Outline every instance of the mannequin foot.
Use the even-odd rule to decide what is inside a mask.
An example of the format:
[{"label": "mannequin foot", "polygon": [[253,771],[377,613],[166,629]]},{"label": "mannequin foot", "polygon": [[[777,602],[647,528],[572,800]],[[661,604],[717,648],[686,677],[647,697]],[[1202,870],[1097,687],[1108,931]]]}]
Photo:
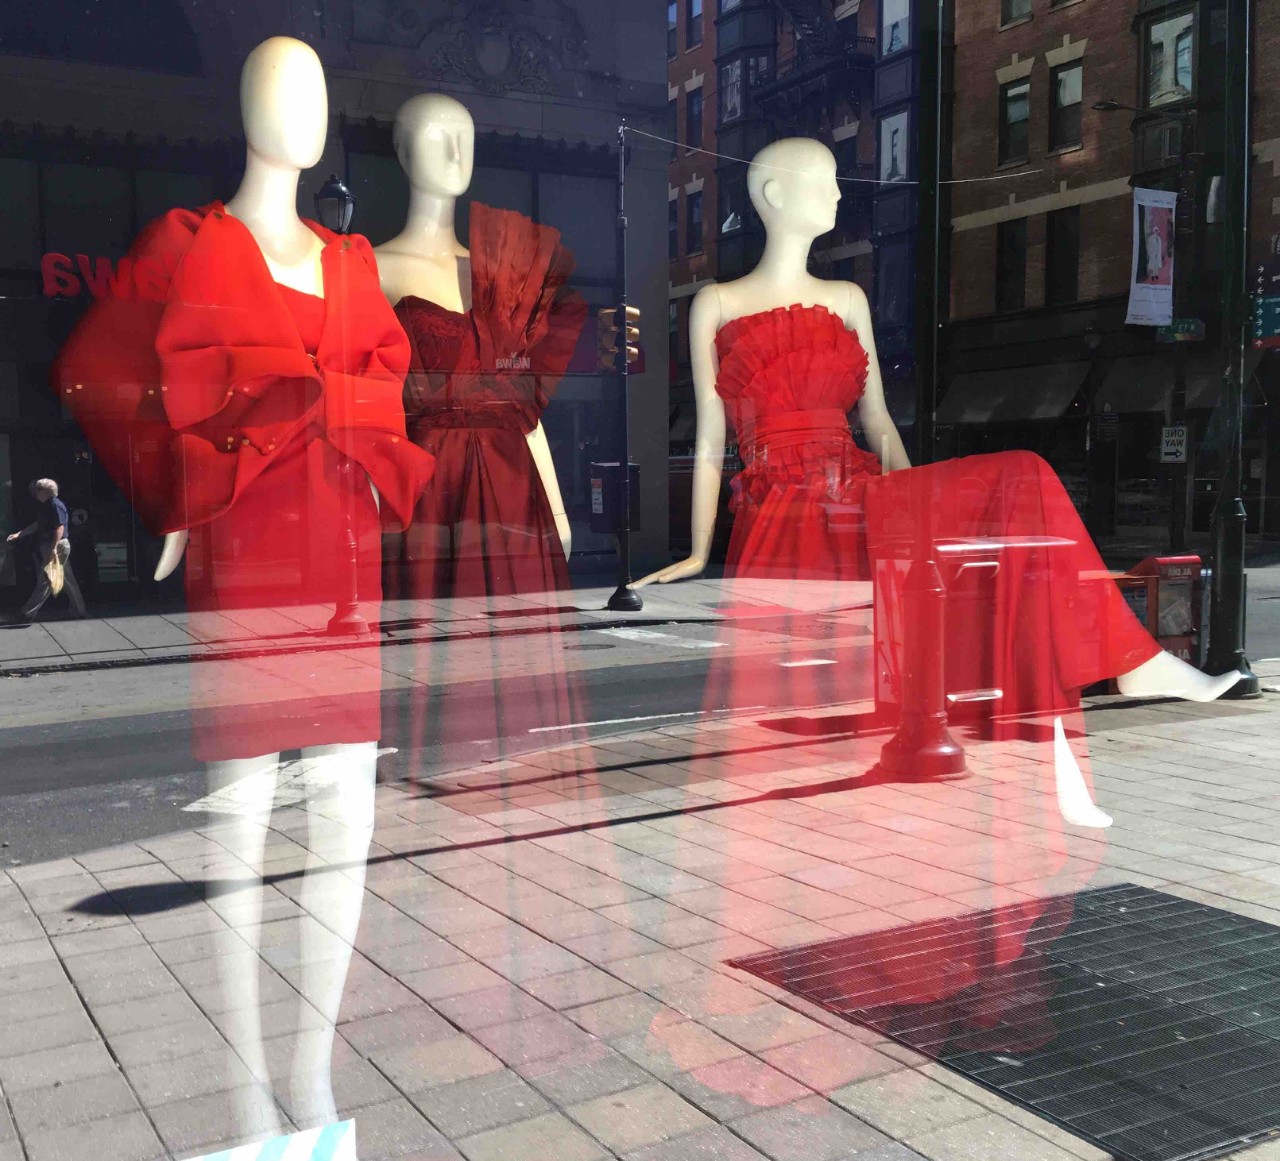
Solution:
[{"label": "mannequin foot", "polygon": [[1240,675],[1234,672],[1211,677],[1167,652],[1161,652],[1135,669],[1117,678],[1117,684],[1121,693],[1127,696],[1170,696],[1198,702],[1209,702],[1217,699],[1234,687],[1240,679]]},{"label": "mannequin foot", "polygon": [[237,1090],[236,1097],[238,1124],[247,1137],[257,1137],[267,1141],[286,1132],[270,1090],[267,1086],[258,1083]]},{"label": "mannequin foot", "polygon": [[1056,791],[1061,817],[1070,825],[1100,829],[1111,826],[1114,820],[1093,802],[1083,775],[1067,741],[1061,717],[1054,720],[1054,760]]}]

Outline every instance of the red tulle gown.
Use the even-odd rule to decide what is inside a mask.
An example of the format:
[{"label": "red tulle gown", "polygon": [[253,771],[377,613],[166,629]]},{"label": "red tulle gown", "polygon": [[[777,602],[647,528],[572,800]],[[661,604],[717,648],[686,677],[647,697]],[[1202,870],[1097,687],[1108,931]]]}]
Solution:
[{"label": "red tulle gown", "polygon": [[216,203],[196,213],[174,210],[147,228],[123,263],[118,292],[97,302],[79,323],[54,365],[53,381],[103,463],[153,533],[190,530],[184,573],[191,633],[216,651],[190,665],[195,755],[203,761],[250,757],[315,745],[369,741],[379,738],[381,673],[376,635],[360,646],[335,650],[325,625],[353,589],[365,618],[376,627],[380,609],[381,524],[370,481],[377,487],[384,521],[402,527],[431,474],[431,457],[407,440],[400,394],[409,358],[406,340],[381,292],[371,249],[362,237],[341,237],[307,222],[322,241],[323,299],[275,283],[250,232]]},{"label": "red tulle gown", "polygon": [[[956,1000],[958,1020],[982,1011],[999,1024],[1004,970],[1024,956],[1028,931],[1037,923],[1061,927],[1063,916],[1045,911],[1047,897],[1080,888],[1093,868],[1075,857],[1057,806],[1049,741],[1053,718],[1077,710],[1081,687],[1132,669],[1159,651],[1113,584],[1060,481],[1038,456],[1021,452],[975,456],[882,475],[878,458],[854,444],[848,417],[863,392],[869,359],[855,334],[824,307],[794,306],[735,319],[718,331],[718,390],[738,438],[745,467],[733,483],[734,521],[726,571],[731,590],[742,581],[756,615],[771,582],[781,607],[792,608],[790,592],[825,586],[828,614],[786,614],[779,622],[791,638],[773,658],[750,646],[750,623],[733,626],[712,682],[713,708],[763,706],[771,710],[841,704],[875,695],[873,662],[893,691],[903,671],[901,577],[923,544],[937,558],[952,604],[946,621],[947,689],[999,691],[970,715],[972,758],[988,774],[1006,761],[1021,766],[1023,782],[979,791],[969,798],[963,821],[952,842],[979,845],[963,869],[991,886],[988,899],[1012,905],[999,921],[954,919],[945,944],[914,951],[900,929],[867,936],[860,965],[832,967],[828,979],[811,967],[809,982],[862,997],[864,1007],[892,1008]],[[856,605],[874,592],[876,632],[840,659],[823,627],[846,584]],[[913,858],[913,830],[906,826],[893,854]],[[838,658],[842,665],[794,665],[798,653],[813,661]],[[965,560],[987,562],[979,569],[959,570]],[[851,839],[851,866],[864,856]],[[731,612],[746,613],[747,603],[736,598]],[[921,861],[936,867],[937,847]],[[943,829],[947,818],[924,810]]]},{"label": "red tulle gown", "polygon": [[472,203],[470,214],[471,305],[462,313],[410,295],[395,307],[413,348],[403,399],[412,440],[435,458],[435,475],[415,510],[387,585],[422,615],[474,619],[456,640],[417,650],[413,677],[429,690],[410,713],[412,744],[444,746],[486,737],[502,754],[539,736],[529,732],[576,720],[578,700],[564,672],[556,595],[569,587],[567,564],[550,505],[527,442],[576,348],[586,312],[584,300],[566,284],[575,262],[555,230],[516,212]]}]

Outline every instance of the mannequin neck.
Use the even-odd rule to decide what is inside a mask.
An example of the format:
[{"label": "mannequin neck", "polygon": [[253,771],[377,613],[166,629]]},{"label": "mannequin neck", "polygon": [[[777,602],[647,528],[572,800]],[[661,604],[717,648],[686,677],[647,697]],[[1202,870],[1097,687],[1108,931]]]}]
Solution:
[{"label": "mannequin neck", "polygon": [[226,204],[227,211],[244,223],[259,240],[292,238],[305,228],[296,209],[300,170],[265,158],[249,149],[243,179],[235,194]]},{"label": "mannequin neck", "polygon": [[456,235],[455,217],[456,209],[456,197],[431,193],[415,189],[411,191],[409,207],[405,225],[397,240],[396,249],[408,250],[425,257],[443,258],[462,254],[464,250]]},{"label": "mannequin neck", "polygon": [[767,234],[763,254],[753,273],[757,277],[772,284],[783,285],[794,284],[808,278],[807,261],[813,242],[813,238],[775,228]]}]

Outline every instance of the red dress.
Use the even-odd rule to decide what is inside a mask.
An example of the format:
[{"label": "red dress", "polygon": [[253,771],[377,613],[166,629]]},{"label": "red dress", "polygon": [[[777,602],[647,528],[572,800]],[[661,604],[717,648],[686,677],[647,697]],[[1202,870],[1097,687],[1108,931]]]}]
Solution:
[{"label": "red dress", "polygon": [[[775,710],[868,699],[874,692],[872,661],[889,675],[891,686],[903,669],[901,637],[891,631],[903,616],[898,569],[923,542],[943,564],[948,550],[972,541],[990,542],[1000,567],[974,570],[994,580],[971,609],[947,617],[948,688],[999,690],[1000,697],[980,704],[978,730],[988,741],[973,754],[988,774],[1004,765],[1015,771],[1007,796],[984,789],[969,796],[958,834],[981,853],[964,868],[991,886],[990,901],[1010,906],[999,923],[961,918],[952,921],[949,945],[914,952],[908,927],[867,936],[860,965],[839,968],[839,988],[883,1008],[957,1000],[956,1014],[1003,1011],[1004,969],[1020,959],[1033,924],[1060,925],[1064,916],[1046,910],[1047,898],[1076,890],[1090,877],[1100,846],[1090,841],[1083,857],[1059,818],[1049,738],[1053,717],[1066,715],[1077,736],[1080,687],[1134,668],[1159,652],[1112,582],[1061,483],[1040,457],[1021,452],[974,456],[882,475],[878,458],[855,445],[847,417],[863,393],[869,360],[864,348],[838,317],[823,307],[794,306],[732,320],[717,333],[718,391],[737,434],[745,467],[733,482],[734,521],[726,571],[731,583],[769,581],[785,608],[790,591],[813,586],[830,602],[825,612],[781,616],[794,669],[742,644],[752,626],[745,620],[717,661],[711,696],[715,704]],[[833,666],[796,665],[795,653],[830,659],[842,585],[875,579],[876,630]],[[945,570],[953,603],[967,592],[968,574]],[[905,827],[896,854],[913,857],[913,833]],[[866,599],[865,585],[856,587],[848,604]],[[936,867],[937,853],[918,857]]]},{"label": "red dress", "polygon": [[367,620],[376,625],[380,599],[381,519],[367,480],[377,488],[386,522],[403,525],[431,472],[431,458],[406,439],[400,394],[408,360],[407,343],[380,291],[370,246],[360,237],[341,238],[307,222],[322,240],[323,300],[276,284],[250,232],[216,203],[200,212],[172,211],[144,230],[127,260],[148,277],[93,305],[65,344],[52,379],[109,472],[153,533],[190,530],[184,574],[193,636],[211,642],[234,640],[245,649],[235,660],[200,661],[192,666],[194,750],[202,760],[248,757],[312,745],[373,740],[379,736],[380,671],[375,648],[331,653],[323,630],[352,579],[346,531],[355,533],[357,595]]},{"label": "red dress", "polygon": [[554,228],[537,224],[519,213],[472,204],[469,240],[472,280],[470,309],[462,314],[410,295],[395,309],[414,347],[403,399],[412,439],[436,459],[435,475],[417,507],[401,551],[407,595],[420,599],[554,591],[568,587],[567,568],[554,519],[527,443],[573,353],[587,309],[582,298],[565,285],[575,263]]},{"label": "red dress", "polygon": [[[414,648],[412,675],[419,692],[386,728],[386,736],[424,762],[415,772],[425,776],[458,760],[472,762],[545,745],[548,731],[582,721],[580,693],[565,664],[559,607],[503,599],[556,592],[569,587],[567,566],[552,512],[527,442],[573,354],[587,309],[581,297],[566,285],[574,262],[556,230],[517,213],[472,203],[470,225],[471,307],[460,314],[419,298],[406,297],[395,308],[414,348],[403,400],[412,439],[435,459],[435,473],[403,538],[397,568],[388,571],[387,591],[422,601],[470,597],[450,607],[451,616],[472,615],[471,632]],[[435,616],[439,610],[413,603],[406,608]],[[562,744],[574,738],[573,731],[549,735]]]}]

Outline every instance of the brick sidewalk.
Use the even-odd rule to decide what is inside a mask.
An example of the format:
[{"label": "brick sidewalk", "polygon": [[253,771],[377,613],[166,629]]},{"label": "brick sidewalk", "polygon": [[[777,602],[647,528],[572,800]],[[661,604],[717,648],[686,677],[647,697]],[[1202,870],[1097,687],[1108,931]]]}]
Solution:
[{"label": "brick sidewalk", "polygon": [[[937,786],[840,787],[872,764],[880,740],[851,738],[836,721],[811,720],[804,736],[761,718],[665,727],[456,772],[422,786],[380,786],[360,931],[346,982],[332,1065],[337,1106],[357,1121],[360,1157],[533,1161],[846,1161],[991,1161],[1065,1161],[1106,1155],[918,1055],[724,964],[731,956],[874,930],[1091,885],[1130,881],[1279,924],[1280,717],[1273,698],[1206,706],[1094,702],[1087,715],[1098,799],[1117,819],[1111,831],[1065,833],[1044,823],[1045,755],[1032,746],[971,747],[971,779]],[[307,870],[308,813],[327,809],[323,799],[276,811],[268,841],[261,928],[249,928],[233,897],[205,898],[203,883],[234,871],[223,825],[10,871],[0,878],[0,1159],[136,1161],[207,1154],[244,1138],[252,1077],[227,1044],[238,1007],[218,986],[220,960],[252,938],[260,950],[259,1018],[281,1118],[308,1123],[287,1082],[298,1041],[324,1035],[323,1018],[302,998],[310,955],[332,938],[300,907],[303,890],[342,889],[342,868]],[[806,797],[761,799],[768,790],[837,784]],[[1001,836],[999,883],[990,871],[992,835]],[[1274,1145],[1247,1153],[1257,1161],[1280,1156]]]}]

